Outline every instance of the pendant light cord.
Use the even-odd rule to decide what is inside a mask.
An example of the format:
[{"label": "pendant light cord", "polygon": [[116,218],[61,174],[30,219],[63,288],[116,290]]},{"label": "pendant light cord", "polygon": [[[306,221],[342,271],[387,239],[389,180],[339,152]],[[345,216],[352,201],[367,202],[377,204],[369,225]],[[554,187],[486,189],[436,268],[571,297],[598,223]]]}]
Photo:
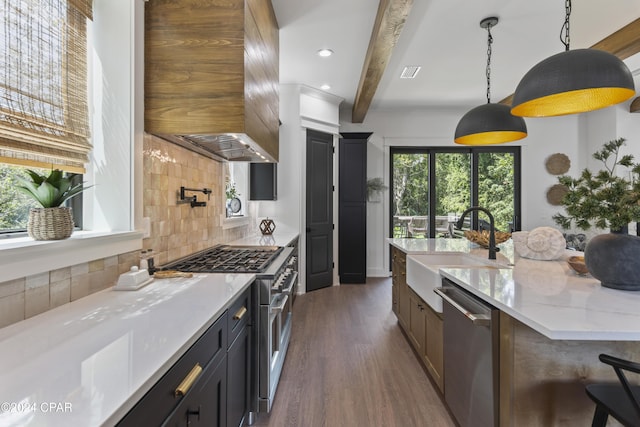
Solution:
[{"label": "pendant light cord", "polygon": [[571,6],[571,0],[565,0],[565,11],[566,9],[565,17],[565,21],[561,29],[560,36],[561,41],[565,47],[565,51],[570,51],[570,25],[569,20],[570,22]]},{"label": "pendant light cord", "polygon": [[487,40],[487,61],[486,70],[487,90],[486,94],[487,98],[487,103],[490,103],[491,94],[490,90],[490,86],[491,68],[490,70],[491,61],[492,47],[493,39],[491,33],[491,26],[490,22],[487,26],[488,39]]}]

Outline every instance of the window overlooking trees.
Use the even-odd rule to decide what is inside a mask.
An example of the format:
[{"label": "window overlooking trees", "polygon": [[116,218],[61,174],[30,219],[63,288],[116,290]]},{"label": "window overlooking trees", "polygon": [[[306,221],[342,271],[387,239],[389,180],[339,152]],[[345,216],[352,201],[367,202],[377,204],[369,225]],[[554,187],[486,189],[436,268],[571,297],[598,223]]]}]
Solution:
[{"label": "window overlooking trees", "polygon": [[[495,219],[497,229],[507,231],[519,228],[519,161],[520,147],[484,148],[408,148],[392,147],[391,152],[391,228],[390,235],[394,237],[449,237],[451,231],[450,224],[455,220],[470,206],[482,206],[491,211]],[[475,212],[467,223],[474,228],[485,225],[489,218],[478,217]]]},{"label": "window overlooking trees", "polygon": [[393,187],[392,211],[394,216],[405,216],[428,215],[428,204],[429,184],[428,180],[429,174],[429,158],[428,154],[416,153],[398,153],[393,158]]},{"label": "window overlooking trees", "polygon": [[40,207],[35,200],[16,190],[17,181],[15,176],[27,177],[24,168],[10,165],[6,165],[0,164],[0,232],[8,232],[26,230],[30,207]]},{"label": "window overlooking trees", "polygon": [[[69,172],[84,173],[91,146],[88,105],[88,48],[87,33],[92,19],[92,0],[0,0],[0,68],[3,72],[0,78],[0,233],[6,236],[10,232],[25,230],[30,207],[38,207],[36,202],[17,192],[15,176],[26,176],[24,168],[62,169]],[[75,225],[81,224],[81,201],[80,196],[73,201]]]},{"label": "window overlooking trees", "polygon": [[515,180],[514,155],[510,153],[485,152],[478,155],[478,205],[488,208],[494,217],[497,228],[503,231],[510,231],[514,220],[514,214]]}]

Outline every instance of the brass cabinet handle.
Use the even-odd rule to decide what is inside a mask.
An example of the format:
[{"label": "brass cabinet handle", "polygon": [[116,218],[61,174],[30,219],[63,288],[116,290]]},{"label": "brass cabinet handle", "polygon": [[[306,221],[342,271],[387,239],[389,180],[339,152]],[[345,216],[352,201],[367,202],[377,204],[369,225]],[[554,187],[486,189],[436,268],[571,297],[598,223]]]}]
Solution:
[{"label": "brass cabinet handle", "polygon": [[246,314],[247,310],[248,309],[244,306],[243,306],[233,315],[233,319],[235,320],[239,320]]},{"label": "brass cabinet handle", "polygon": [[189,373],[182,381],[178,386],[175,391],[175,396],[177,397],[184,396],[188,391],[201,373],[203,369],[197,362],[196,364]]}]

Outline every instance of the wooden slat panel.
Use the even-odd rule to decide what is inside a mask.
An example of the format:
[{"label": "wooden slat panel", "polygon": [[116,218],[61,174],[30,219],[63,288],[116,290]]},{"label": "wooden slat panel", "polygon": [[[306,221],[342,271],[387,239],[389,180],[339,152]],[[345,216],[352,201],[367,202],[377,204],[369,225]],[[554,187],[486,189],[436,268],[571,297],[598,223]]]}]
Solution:
[{"label": "wooden slat panel", "polygon": [[228,97],[217,100],[209,98],[205,99],[186,99],[180,102],[170,98],[157,98],[147,99],[146,111],[154,114],[147,114],[145,118],[145,128],[154,129],[157,134],[201,134],[236,133],[238,129],[244,129],[244,106],[242,100],[235,97]]},{"label": "wooden slat panel", "polygon": [[244,85],[243,71],[244,67],[244,0],[155,0],[146,4],[145,53],[145,131],[166,134],[244,132],[242,96]]},{"label": "wooden slat panel", "polygon": [[[633,21],[592,46],[592,48],[602,50],[612,54],[623,60],[640,52],[640,18]],[[507,97],[501,100],[499,103],[511,106],[513,99],[513,93]]]},{"label": "wooden slat panel", "polygon": [[630,112],[632,113],[636,113],[640,112],[640,97],[636,97],[632,102],[630,106]]},{"label": "wooden slat panel", "polygon": [[246,115],[245,119],[246,133],[259,144],[274,158],[278,160],[279,132],[279,88],[278,83],[279,77],[278,48],[279,44],[277,23],[271,3],[263,0],[246,0],[247,9],[245,15],[245,99]]},{"label": "wooden slat panel", "polygon": [[392,52],[403,28],[404,24],[413,4],[413,0],[380,0],[378,11],[364,63],[352,111],[352,123],[362,123],[365,117],[387,65]]},{"label": "wooden slat panel", "polygon": [[[216,64],[186,64],[182,63],[146,69],[146,88],[150,94],[149,98],[192,98],[194,93],[198,93],[200,98],[205,98],[226,95],[242,98],[244,90],[244,82],[242,69],[235,67]],[[182,91],[176,91],[176,87],[180,87]],[[215,80],[211,79],[212,74],[216,76]]]},{"label": "wooden slat panel", "polygon": [[259,144],[274,158],[278,158],[279,45],[277,21],[270,1],[260,0],[154,0],[146,4],[145,65],[145,131],[159,134],[198,134],[245,133]]}]

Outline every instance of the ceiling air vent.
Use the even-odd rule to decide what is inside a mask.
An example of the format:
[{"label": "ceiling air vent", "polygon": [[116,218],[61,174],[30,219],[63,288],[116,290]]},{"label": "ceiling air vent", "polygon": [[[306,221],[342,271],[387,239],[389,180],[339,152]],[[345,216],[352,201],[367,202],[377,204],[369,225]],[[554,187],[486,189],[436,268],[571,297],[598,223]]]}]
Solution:
[{"label": "ceiling air vent", "polygon": [[416,77],[421,68],[420,66],[405,66],[401,74],[400,78],[405,79],[412,79]]}]

